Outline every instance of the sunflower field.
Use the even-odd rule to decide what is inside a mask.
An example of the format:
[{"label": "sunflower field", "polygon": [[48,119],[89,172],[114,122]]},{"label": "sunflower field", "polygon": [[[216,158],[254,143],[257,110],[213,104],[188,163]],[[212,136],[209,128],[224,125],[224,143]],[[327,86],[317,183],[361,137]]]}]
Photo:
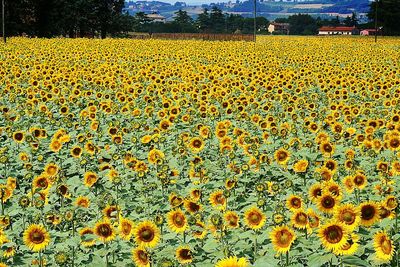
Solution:
[{"label": "sunflower field", "polygon": [[399,248],[400,106],[400,39],[385,38],[374,44],[373,39],[354,37],[259,37],[257,42],[210,42],[190,40],[58,39],[37,39],[11,38],[8,44],[0,44],[0,266],[198,266],[234,267],[259,266],[400,266]]}]

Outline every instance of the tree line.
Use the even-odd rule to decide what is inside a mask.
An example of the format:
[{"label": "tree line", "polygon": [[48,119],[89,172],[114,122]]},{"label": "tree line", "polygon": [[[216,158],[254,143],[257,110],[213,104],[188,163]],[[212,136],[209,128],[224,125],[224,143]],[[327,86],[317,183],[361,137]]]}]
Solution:
[{"label": "tree line", "polygon": [[59,36],[61,35],[75,37],[93,36],[97,33],[104,38],[109,33],[113,34],[121,31],[128,16],[123,14],[124,0],[5,0],[5,8],[6,36],[12,36],[25,34],[31,36],[46,37]]},{"label": "tree line", "polygon": [[[115,36],[125,36],[129,32],[164,33],[237,33],[249,34],[254,32],[253,18],[244,17],[240,15],[224,13],[219,7],[214,6],[210,9],[205,8],[194,20],[185,10],[178,10],[171,21],[164,23],[154,23],[144,12],[138,12],[133,16],[123,13],[124,0],[5,0],[6,6],[5,10],[6,32],[7,36],[23,35],[43,37],[64,36],[74,37]],[[360,26],[360,28],[374,28],[374,20],[376,15],[378,19],[378,27],[382,27],[385,34],[395,35],[400,34],[400,0],[378,0],[371,3],[368,15],[370,22],[364,25],[359,25],[355,13],[351,16],[344,19],[337,17],[330,19],[316,18],[307,14],[297,14],[284,18],[276,19],[275,22],[284,22],[290,24],[290,34],[297,35],[316,35],[320,26]],[[269,22],[265,17],[256,17],[256,33],[261,34],[266,33]]]},{"label": "tree line", "polygon": [[[224,13],[218,7],[214,6],[210,10],[206,8],[194,20],[186,11],[178,10],[175,14],[172,21],[164,23],[159,22],[157,23],[152,22],[143,12],[136,13],[132,18],[133,31],[138,32],[161,33],[230,33],[228,34],[236,33],[249,34],[254,32],[254,18],[248,18],[235,14],[230,14]],[[256,29],[257,33],[266,33],[269,22],[265,17],[256,17]]]}]

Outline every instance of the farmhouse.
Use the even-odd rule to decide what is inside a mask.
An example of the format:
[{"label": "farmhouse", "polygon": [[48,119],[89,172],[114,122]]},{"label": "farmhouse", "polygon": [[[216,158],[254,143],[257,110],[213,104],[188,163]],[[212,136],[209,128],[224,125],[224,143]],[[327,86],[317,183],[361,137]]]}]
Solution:
[{"label": "farmhouse", "polygon": [[268,32],[272,34],[289,34],[289,23],[277,23],[273,22],[269,25],[268,30]]},{"label": "farmhouse", "polygon": [[378,30],[374,29],[365,29],[361,31],[360,34],[360,35],[367,36],[371,35],[375,35],[375,33],[380,34],[383,32],[379,29]]},{"label": "farmhouse", "polygon": [[324,26],[320,28],[319,27],[318,34],[321,35],[357,35],[359,34],[359,30],[357,28],[353,27],[347,27],[343,26],[335,27],[328,26]]}]

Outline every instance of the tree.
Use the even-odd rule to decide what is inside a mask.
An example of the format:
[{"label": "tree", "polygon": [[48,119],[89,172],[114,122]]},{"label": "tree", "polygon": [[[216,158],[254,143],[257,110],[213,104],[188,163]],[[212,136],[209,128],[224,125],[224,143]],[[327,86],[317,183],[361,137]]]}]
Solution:
[{"label": "tree", "polygon": [[210,16],[206,7],[201,14],[199,14],[196,20],[196,22],[198,29],[202,32],[208,32],[210,28],[211,24],[210,23]]},{"label": "tree", "polygon": [[117,24],[116,22],[122,14],[122,9],[124,6],[124,0],[92,0],[94,4],[94,9],[95,25],[97,30],[99,30],[102,40],[106,37],[108,32],[113,33],[117,32],[119,30],[116,26]]},{"label": "tree", "polygon": [[147,32],[149,29],[150,20],[144,12],[137,12],[133,18],[133,30],[137,32]]},{"label": "tree", "polygon": [[186,11],[182,11],[180,8],[176,13],[175,11],[175,16],[173,22],[175,24],[174,26],[177,30],[177,32],[189,33],[190,32],[196,32],[196,30],[193,23],[193,19],[188,15]]},{"label": "tree", "polygon": [[343,22],[346,26],[353,27],[357,26],[358,22],[357,17],[355,12],[353,12],[351,17],[349,16],[346,17]]},{"label": "tree", "polygon": [[238,33],[238,32],[242,33],[243,29],[243,17],[239,15],[235,14],[230,14],[225,16],[227,17],[225,18],[227,26],[226,31],[228,33]]},{"label": "tree", "polygon": [[221,33],[225,31],[225,18],[222,12],[222,10],[215,6],[213,6],[210,13],[209,20],[211,26],[212,24],[212,28],[211,31],[215,33]]},{"label": "tree", "polygon": [[368,14],[368,18],[373,21],[375,21],[375,13],[377,7],[377,21],[378,27],[383,27],[385,34],[390,35],[400,35],[400,22],[399,24],[400,16],[400,0],[376,0],[370,4],[370,10]]},{"label": "tree", "polygon": [[317,33],[318,26],[315,19],[311,16],[307,14],[296,14],[298,15],[293,15],[288,18],[288,21],[290,25],[290,34],[297,35],[313,35]]}]

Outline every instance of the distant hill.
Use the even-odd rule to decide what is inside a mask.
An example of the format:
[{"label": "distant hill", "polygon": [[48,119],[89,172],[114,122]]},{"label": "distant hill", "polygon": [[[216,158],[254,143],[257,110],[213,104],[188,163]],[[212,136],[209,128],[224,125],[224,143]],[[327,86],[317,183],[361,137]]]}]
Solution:
[{"label": "distant hill", "polygon": [[[368,12],[370,0],[318,0],[314,1],[288,0],[257,0],[257,11],[259,16],[263,16],[269,19],[274,19],[278,17],[287,17],[291,15],[299,13],[312,15],[316,17],[318,16],[322,18],[333,16],[345,17],[350,16],[354,11],[362,22],[366,20],[366,13]],[[243,1],[238,0],[235,2],[232,1],[221,3],[204,4],[200,6],[189,5],[182,1],[171,4],[158,1],[134,1],[126,2],[125,10],[132,14],[141,11],[147,13],[158,13],[164,16],[168,19],[172,19],[173,13],[180,9],[186,10],[190,16],[195,17],[201,12],[202,8],[206,8],[211,9],[213,5],[223,10],[223,12],[238,14],[245,16],[252,16],[254,8],[253,4],[253,0]]]}]

